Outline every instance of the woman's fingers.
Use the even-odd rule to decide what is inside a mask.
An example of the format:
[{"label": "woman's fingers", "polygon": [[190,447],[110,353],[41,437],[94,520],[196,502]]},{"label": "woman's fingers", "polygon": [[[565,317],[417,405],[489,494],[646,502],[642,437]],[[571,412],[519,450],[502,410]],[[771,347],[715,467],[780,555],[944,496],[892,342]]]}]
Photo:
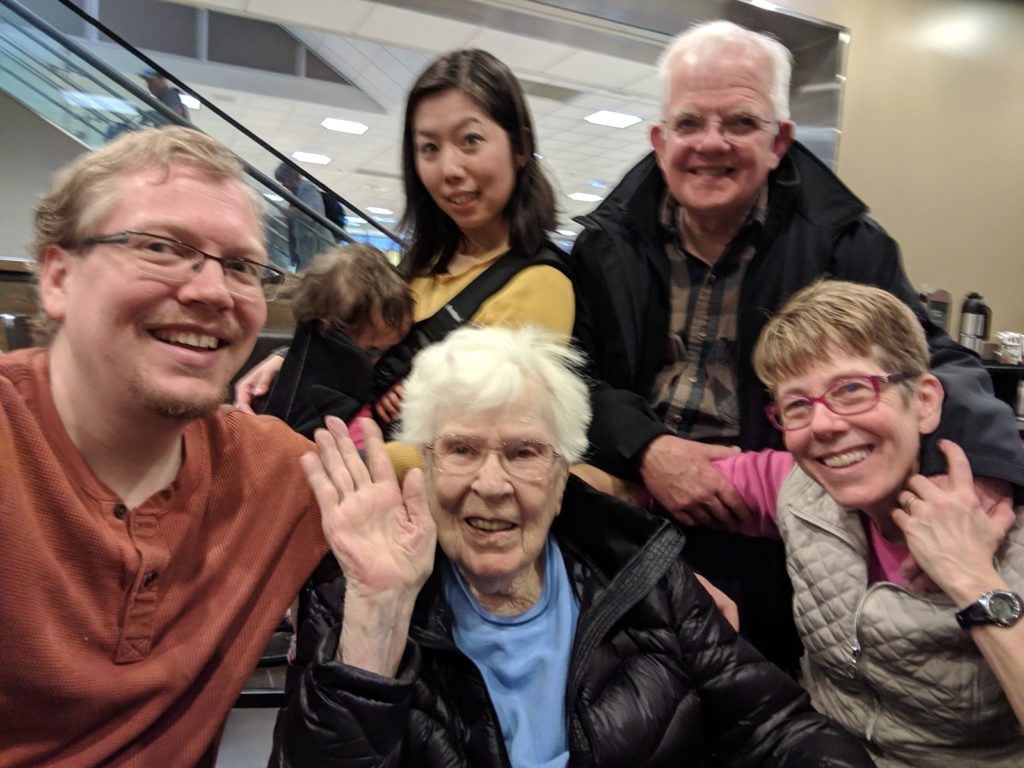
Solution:
[{"label": "woman's fingers", "polygon": [[973,491],[974,480],[968,459],[962,448],[954,442],[946,439],[939,441],[939,447],[947,459],[947,468],[952,490],[957,491],[969,489]]},{"label": "woman's fingers", "polygon": [[370,476],[374,482],[388,482],[397,486],[397,480],[393,465],[385,449],[383,436],[379,427],[372,419],[360,418],[359,425],[362,431]]},{"label": "woman's fingers", "polygon": [[353,489],[357,490],[368,485],[372,482],[370,473],[350,436],[346,425],[341,419],[334,416],[328,416],[325,420],[325,424],[333,440],[337,452],[344,467],[344,473],[347,477],[347,481]]}]

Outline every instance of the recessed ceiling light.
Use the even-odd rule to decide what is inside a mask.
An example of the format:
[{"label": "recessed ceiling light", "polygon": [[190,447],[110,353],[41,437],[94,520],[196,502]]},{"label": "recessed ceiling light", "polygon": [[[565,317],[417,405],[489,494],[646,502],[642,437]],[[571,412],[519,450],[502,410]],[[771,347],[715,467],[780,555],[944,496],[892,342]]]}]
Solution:
[{"label": "recessed ceiling light", "polygon": [[561,235],[564,237],[575,237],[577,233],[575,231],[566,229],[556,229],[555,233]]},{"label": "recessed ceiling light", "polygon": [[201,104],[198,99],[188,94],[179,93],[182,104],[192,111],[201,109]]},{"label": "recessed ceiling light", "polygon": [[568,195],[569,198],[580,202],[597,202],[603,200],[603,197],[594,194],[581,192],[575,192]]},{"label": "recessed ceiling light", "polygon": [[368,126],[360,122],[336,118],[326,118],[322,121],[321,126],[328,130],[357,135],[361,135],[368,131]]},{"label": "recessed ceiling light", "polygon": [[320,165],[326,165],[331,162],[331,158],[325,155],[314,153],[300,151],[296,151],[292,153],[291,157],[298,161],[303,162]]},{"label": "recessed ceiling light", "polygon": [[601,110],[583,118],[589,123],[616,128],[623,128],[631,126],[641,122],[642,118],[634,115],[607,110]]},{"label": "recessed ceiling light", "polygon": [[392,210],[387,208],[371,206],[366,207],[366,211],[373,214],[382,215],[389,215],[394,214]]}]

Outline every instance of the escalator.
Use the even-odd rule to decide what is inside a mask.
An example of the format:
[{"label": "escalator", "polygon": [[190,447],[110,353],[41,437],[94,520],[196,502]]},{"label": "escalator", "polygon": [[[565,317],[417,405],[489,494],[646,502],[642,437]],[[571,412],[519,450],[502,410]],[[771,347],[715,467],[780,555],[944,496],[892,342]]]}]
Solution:
[{"label": "escalator", "polygon": [[[146,89],[139,74],[152,69],[202,112],[202,129],[230,147],[244,164],[248,182],[268,202],[267,247],[272,262],[285,269],[294,269],[294,249],[289,246],[289,208],[298,210],[303,215],[291,215],[293,242],[296,238],[296,227],[304,229],[325,246],[359,239],[368,241],[393,255],[402,249],[401,239],[222,111],[154,61],[72,3],[61,0],[34,0],[30,5],[13,0],[0,0],[0,91],[87,148],[95,149],[123,132],[172,123],[191,124]],[[340,225],[305,203],[274,180],[273,172],[282,162],[296,169],[307,181],[373,228],[371,236],[353,237]],[[85,45],[88,39],[101,39],[116,47],[115,56],[98,57]],[[30,146],[16,148],[20,152],[33,152]],[[81,35],[70,35],[61,30],[78,30]]]}]

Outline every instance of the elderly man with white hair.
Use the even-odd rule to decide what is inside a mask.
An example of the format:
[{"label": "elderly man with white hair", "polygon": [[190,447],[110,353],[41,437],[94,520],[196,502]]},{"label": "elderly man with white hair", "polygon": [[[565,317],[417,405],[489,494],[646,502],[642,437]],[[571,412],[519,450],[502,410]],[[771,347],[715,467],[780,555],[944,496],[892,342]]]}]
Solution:
[{"label": "elderly man with white hair", "polygon": [[291,697],[276,730],[274,762],[295,766],[549,766],[674,766],[685,763],[739,766],[872,766],[858,745],[812,709],[802,689],[737,636],[678,556],[684,540],[677,526],[587,487],[567,470],[584,455],[590,411],[586,385],[576,373],[582,358],[559,337],[536,329],[462,328],[418,355],[405,386],[401,436],[425,451],[425,470],[412,470],[400,492],[377,429],[364,419],[368,468],[337,418],[316,434],[321,457],[305,456],[304,467],[330,522],[329,534],[344,573],[319,581],[299,641],[299,660],[289,679]]},{"label": "elderly man with white hair", "polygon": [[[768,318],[793,293],[824,275],[885,288],[913,309],[927,332],[933,370],[948,392],[940,430],[923,443],[921,465],[926,474],[946,471],[936,443],[945,436],[965,448],[980,488],[1008,501],[1010,484],[1024,485],[1024,455],[1010,410],[993,397],[988,376],[974,357],[928,320],[901,265],[897,244],[868,214],[867,206],[797,140],[788,102],[792,56],[780,42],[723,20],[692,27],[670,44],[661,62],[666,85],[662,119],[651,125],[653,152],[632,169],[596,210],[585,218],[571,258],[577,292],[576,337],[594,361],[592,463],[610,474],[642,483],[661,509],[683,522],[733,528],[749,514],[740,497],[713,470],[710,462],[737,449],[781,448],[779,437],[763,413],[769,395],[749,364],[754,343]],[[747,543],[721,531],[694,528],[685,556],[739,603],[743,625],[762,652],[791,668],[795,665],[795,633],[783,631],[790,608],[780,548],[773,542]]]}]

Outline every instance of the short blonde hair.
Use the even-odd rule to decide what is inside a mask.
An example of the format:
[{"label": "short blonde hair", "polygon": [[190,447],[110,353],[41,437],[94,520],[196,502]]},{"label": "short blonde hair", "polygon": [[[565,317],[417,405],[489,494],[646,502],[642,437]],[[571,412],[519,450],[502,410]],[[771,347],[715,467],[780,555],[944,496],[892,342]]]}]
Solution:
[{"label": "short blonde hair", "polygon": [[587,430],[592,416],[587,384],[580,375],[585,361],[582,353],[568,345],[568,338],[544,329],[528,326],[515,329],[495,327],[463,326],[416,355],[410,375],[405,379],[399,438],[420,447],[429,444],[436,436],[440,423],[455,416],[479,415],[483,421],[491,413],[535,403],[551,432],[550,440],[557,452],[571,464],[582,460],[587,450]]},{"label": "short blonde hair", "polygon": [[[66,248],[78,247],[84,238],[95,233],[88,231],[106,217],[117,202],[115,190],[118,179],[126,173],[147,168],[159,168],[169,174],[172,166],[181,165],[193,168],[217,180],[232,179],[244,183],[244,171],[241,162],[221,143],[196,130],[178,125],[125,133],[98,150],[83,154],[56,174],[50,189],[41,199],[35,213],[33,253],[38,263],[46,247],[53,244]],[[263,224],[265,209],[261,196],[246,185],[258,221]]]},{"label": "short blonde hair", "polygon": [[407,282],[379,249],[365,244],[352,244],[333,248],[317,256],[301,276],[301,282],[292,300],[292,311],[298,323],[320,320],[334,325],[350,335],[360,332],[375,320],[374,313],[378,310],[383,321],[391,329],[405,333],[413,315],[413,297]]},{"label": "short blonde hair", "polygon": [[929,353],[922,325],[911,309],[894,295],[877,287],[837,280],[820,280],[794,294],[763,329],[754,349],[752,361],[756,374],[770,390],[775,391],[782,380],[802,375],[833,353],[870,357],[887,373],[903,373],[916,377],[929,371]]}]

